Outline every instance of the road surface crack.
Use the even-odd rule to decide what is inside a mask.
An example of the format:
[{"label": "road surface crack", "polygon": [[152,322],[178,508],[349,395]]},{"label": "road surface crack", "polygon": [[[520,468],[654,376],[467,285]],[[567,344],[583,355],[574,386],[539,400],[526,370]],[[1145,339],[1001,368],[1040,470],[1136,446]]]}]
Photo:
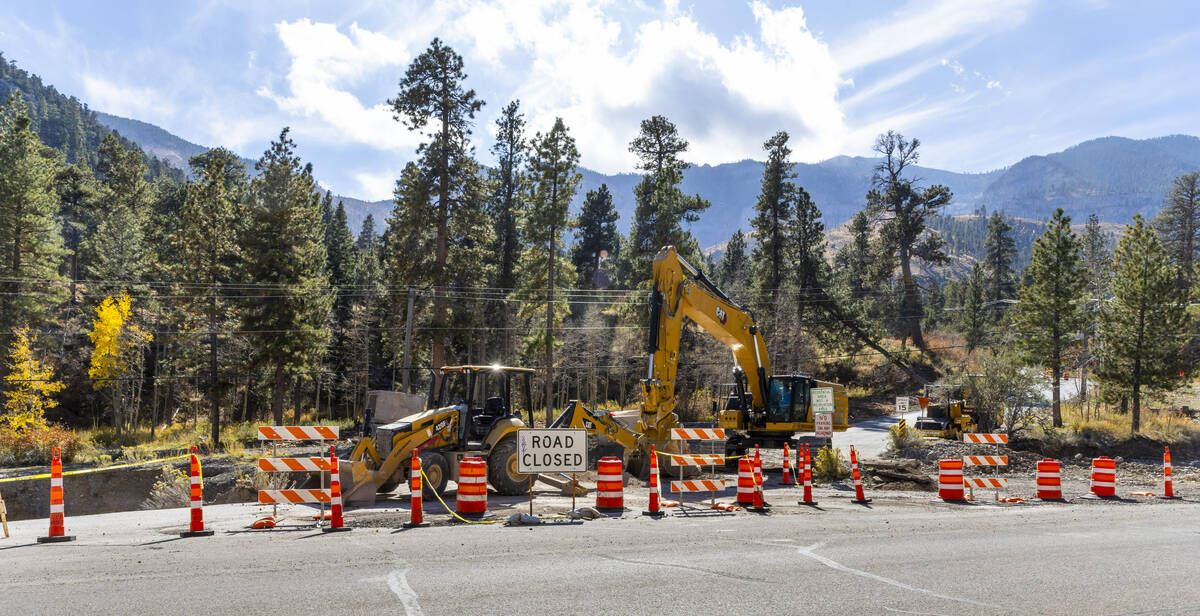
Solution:
[{"label": "road surface crack", "polygon": [[681,564],[621,558],[604,554],[597,554],[599,557],[615,561],[631,564],[637,564],[675,568],[693,571],[736,580],[768,584],[774,583],[763,579],[737,575],[719,571]]}]

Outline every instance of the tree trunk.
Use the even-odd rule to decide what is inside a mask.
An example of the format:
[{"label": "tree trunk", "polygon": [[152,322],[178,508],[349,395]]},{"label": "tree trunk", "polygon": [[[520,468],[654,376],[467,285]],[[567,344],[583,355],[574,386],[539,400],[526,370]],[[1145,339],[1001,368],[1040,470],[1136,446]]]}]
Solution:
[{"label": "tree trunk", "polygon": [[1085,403],[1088,401],[1087,386],[1087,377],[1088,365],[1090,361],[1090,350],[1089,346],[1090,336],[1090,334],[1083,337],[1083,347],[1081,355],[1080,380],[1079,391],[1080,401]]},{"label": "tree trunk", "polygon": [[282,366],[275,368],[273,391],[272,392],[272,416],[275,425],[284,425],[283,415],[284,389],[286,378]]},{"label": "tree trunk", "polygon": [[1053,426],[1060,429],[1063,425],[1061,410],[1060,385],[1062,371],[1060,359],[1056,353],[1054,359],[1054,365],[1052,369],[1052,377],[1053,381],[1052,388],[1052,404]]},{"label": "tree trunk", "polygon": [[1131,431],[1136,434],[1140,429],[1140,388],[1141,364],[1140,360],[1136,360],[1134,364],[1134,381],[1132,391],[1132,414]]},{"label": "tree trunk", "polygon": [[301,379],[297,376],[292,382],[292,394],[293,416],[293,425],[297,425],[301,423],[301,410],[303,398],[301,391]]},{"label": "tree trunk", "polygon": [[920,320],[921,316],[920,305],[920,300],[911,269],[911,256],[907,246],[901,246],[899,252],[901,266],[903,286],[902,317],[908,322],[908,335],[912,340],[914,345],[922,349],[926,347],[923,339]]}]

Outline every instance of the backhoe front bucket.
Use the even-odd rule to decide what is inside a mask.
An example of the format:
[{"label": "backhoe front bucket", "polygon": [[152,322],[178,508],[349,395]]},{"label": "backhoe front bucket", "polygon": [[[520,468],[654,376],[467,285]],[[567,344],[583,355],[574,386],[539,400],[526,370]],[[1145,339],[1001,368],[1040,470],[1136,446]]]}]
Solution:
[{"label": "backhoe front bucket", "polygon": [[375,473],[370,470],[362,462],[345,460],[339,460],[339,479],[343,488],[342,498],[345,505],[352,506],[369,506],[375,504],[378,485],[375,480]]}]

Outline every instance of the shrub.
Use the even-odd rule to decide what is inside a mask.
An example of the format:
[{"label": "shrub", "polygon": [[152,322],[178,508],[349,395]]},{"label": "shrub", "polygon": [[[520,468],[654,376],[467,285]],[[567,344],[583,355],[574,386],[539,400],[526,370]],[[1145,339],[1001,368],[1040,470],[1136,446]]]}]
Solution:
[{"label": "shrub", "polygon": [[9,466],[34,465],[47,465],[51,462],[53,448],[59,448],[61,457],[64,463],[69,463],[74,459],[80,447],[80,442],[75,433],[60,426],[47,424],[39,427],[27,426],[20,429],[0,428],[0,465]]},{"label": "shrub", "polygon": [[151,488],[149,496],[144,500],[141,506],[142,509],[156,509],[175,508],[188,506],[190,502],[190,476],[181,470],[169,465],[163,465],[161,471],[160,476]]},{"label": "shrub", "polygon": [[913,426],[906,426],[903,428],[898,424],[889,427],[889,450],[894,453],[898,453],[909,448],[914,448],[925,447],[926,443],[920,433]]},{"label": "shrub", "polygon": [[814,458],[812,472],[815,481],[827,482],[848,477],[850,473],[840,449],[828,447],[822,447]]}]

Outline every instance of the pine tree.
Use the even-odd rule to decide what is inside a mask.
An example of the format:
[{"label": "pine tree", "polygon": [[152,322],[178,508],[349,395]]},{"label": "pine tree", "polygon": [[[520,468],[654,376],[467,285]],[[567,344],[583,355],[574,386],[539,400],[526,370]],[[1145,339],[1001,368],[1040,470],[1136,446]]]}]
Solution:
[{"label": "pine tree", "polygon": [[[356,244],[349,228],[344,204],[339,201],[326,228],[325,241],[329,279],[335,294],[330,315],[329,325],[331,344],[327,359],[329,370],[335,374],[347,374],[355,352],[350,341],[352,314],[355,307],[361,304],[358,289],[354,287],[354,270],[358,257]],[[365,327],[369,324],[360,318],[356,326]],[[345,393],[345,389],[338,389],[339,397]]]},{"label": "pine tree", "polygon": [[727,243],[720,262],[716,269],[716,279],[726,293],[732,297],[738,296],[747,288],[749,281],[749,263],[745,235],[739,227],[731,236]]},{"label": "pine tree", "polygon": [[994,321],[998,322],[1006,307],[1000,300],[1012,299],[1016,296],[1015,287],[1014,261],[1017,254],[1015,243],[1012,237],[1012,227],[998,212],[994,212],[988,221],[984,245],[984,254],[983,265],[987,280],[985,300],[991,305],[991,312]]},{"label": "pine tree", "polygon": [[969,354],[982,345],[987,339],[989,331],[987,311],[984,305],[985,287],[985,275],[980,265],[976,263],[973,267],[968,279],[964,295],[964,300],[959,321],[959,329],[963,333]]},{"label": "pine tree", "polygon": [[447,331],[452,318],[446,296],[452,276],[450,270],[452,225],[462,222],[473,228],[472,221],[454,221],[459,213],[472,220],[481,201],[479,181],[469,139],[475,114],[484,106],[473,91],[463,86],[467,76],[463,69],[462,57],[435,37],[427,49],[412,61],[400,83],[397,97],[388,101],[395,119],[413,131],[426,130],[427,141],[418,148],[422,173],[427,179],[428,190],[435,204],[433,258],[430,264],[432,289],[432,326],[434,330],[430,361],[438,379],[446,358]]},{"label": "pine tree", "polygon": [[[530,143],[528,205],[521,221],[521,235],[526,247],[519,264],[519,284],[513,295],[521,304],[518,315],[530,325],[530,334],[525,340],[524,351],[527,356],[541,355],[545,368],[545,401],[548,426],[553,419],[554,347],[562,343],[555,337],[554,330],[569,312],[568,304],[556,298],[556,287],[568,287],[577,276],[568,260],[563,268],[564,252],[561,235],[574,224],[569,218],[570,203],[576,193],[581,176],[577,171],[579,156],[575,143],[561,119],[557,118],[551,130],[547,134],[538,133]],[[541,312],[546,316],[539,327],[537,312]]]},{"label": "pine tree", "polygon": [[368,213],[364,220],[359,232],[355,240],[356,247],[361,252],[375,249],[380,239],[376,229],[376,223],[373,214]]},{"label": "pine tree", "polygon": [[1197,256],[1200,252],[1200,172],[1193,172],[1175,178],[1159,215],[1154,219],[1153,224],[1161,241],[1174,262],[1179,268],[1181,276],[1178,284],[1189,289],[1195,285]]},{"label": "pine tree", "polygon": [[870,275],[875,260],[871,244],[871,233],[870,220],[864,211],[858,211],[848,223],[847,230],[851,236],[851,240],[836,252],[834,259],[835,270],[839,284],[845,288],[850,298],[859,302],[870,294]]},{"label": "pine tree", "polygon": [[496,167],[491,171],[492,190],[491,211],[495,220],[496,252],[499,263],[494,287],[510,289],[516,286],[516,270],[522,247],[519,232],[518,221],[524,206],[523,184],[525,180],[523,166],[528,155],[524,136],[525,120],[519,109],[519,101],[511,101],[502,111],[496,122],[497,139],[491,150],[497,161]]},{"label": "pine tree", "polygon": [[599,188],[589,191],[583,201],[575,233],[575,242],[571,249],[571,261],[579,275],[579,287],[608,287],[598,275],[602,261],[616,258],[619,245],[619,235],[616,222],[620,217],[612,202],[612,196],[606,184],[602,184]]},{"label": "pine tree", "polygon": [[275,422],[282,423],[284,397],[290,379],[314,366],[328,344],[327,318],[331,307],[323,232],[320,223],[320,197],[312,172],[311,164],[303,165],[295,152],[295,145],[286,127],[254,166],[259,173],[252,183],[253,219],[248,235],[242,242],[248,254],[255,255],[250,261],[249,276],[257,285],[244,309],[244,329],[256,332],[254,365],[270,370],[272,386],[272,413]]},{"label": "pine tree", "polygon": [[218,339],[220,332],[229,329],[235,318],[233,300],[224,297],[228,285],[239,282],[243,267],[237,217],[240,203],[247,199],[247,173],[236,155],[227,150],[217,149],[191,160],[195,181],[188,184],[179,217],[180,225],[173,239],[177,260],[173,274],[186,291],[182,308],[192,330],[206,329],[208,346],[207,377],[209,394],[211,439],[214,448],[220,448],[220,399],[229,385],[228,378],[222,379],[219,374]]},{"label": "pine tree", "polygon": [[899,314],[905,338],[910,338],[919,347],[925,346],[921,330],[922,302],[911,265],[914,258],[930,264],[941,264],[947,262],[943,242],[938,234],[927,231],[927,221],[951,200],[952,194],[946,186],[934,185],[925,189],[918,188],[912,179],[905,176],[906,169],[917,164],[919,157],[919,139],[905,139],[900,133],[889,131],[877,138],[874,148],[884,159],[876,166],[872,181],[872,188],[867,195],[867,215],[885,219],[879,230],[881,246],[889,257],[894,256],[900,268],[902,289]]},{"label": "pine tree", "polygon": [[622,283],[626,288],[639,288],[651,279],[651,268],[647,265],[659,250],[668,245],[674,245],[681,256],[699,265],[700,250],[697,242],[682,225],[697,221],[700,213],[712,205],[698,195],[688,197],[677,187],[683,181],[683,171],[690,166],[679,157],[688,149],[688,142],[679,137],[677,129],[666,117],[657,115],[641,122],[639,135],[630,142],[630,151],[639,158],[638,169],[644,171],[643,178],[634,189],[635,214],[629,235],[627,249],[622,250],[619,264]]},{"label": "pine tree", "polygon": [[753,287],[757,300],[755,304],[760,314],[778,314],[778,299],[788,277],[789,222],[795,214],[798,197],[796,187],[792,180],[796,177],[790,158],[791,151],[788,145],[789,135],[781,130],[762,145],[768,156],[761,182],[761,191],[755,206],[756,216],[750,221],[757,244],[752,254],[753,272]]},{"label": "pine tree", "polygon": [[146,226],[150,216],[151,186],[143,179],[146,171],[141,150],[125,149],[114,135],[110,134],[100,146],[97,170],[100,180],[100,190],[97,201],[97,224],[94,233],[85,240],[86,272],[88,280],[94,281],[90,291],[97,296],[110,295],[121,290],[144,289],[143,281],[152,266],[152,251],[146,244]]},{"label": "pine tree", "polygon": [[52,151],[47,151],[30,128],[30,120],[24,104],[18,95],[14,94],[0,111],[0,255],[0,289],[0,331],[10,331],[25,324],[38,325],[46,319],[51,308],[65,298],[64,277],[60,275],[58,268],[63,251],[59,224],[55,218],[58,206],[52,187],[55,176],[57,160]]},{"label": "pine tree", "polygon": [[[434,284],[432,264],[435,252],[437,212],[431,200],[430,190],[418,164],[410,162],[404,168],[394,190],[394,209],[386,221],[387,227],[382,239],[382,261],[386,285],[393,289],[414,288],[423,289]],[[408,383],[411,394],[415,372],[410,368],[426,361],[427,351],[432,345],[432,333],[429,328],[428,293],[414,294],[414,309],[413,337],[409,347],[409,357],[404,358],[403,341],[408,322],[397,323],[395,327],[384,333],[384,343],[395,364],[401,364],[403,382]],[[390,313],[398,315],[407,315],[407,293],[394,292],[388,295]],[[408,366],[403,365],[406,358]]]},{"label": "pine tree", "polygon": [[786,229],[787,249],[785,253],[790,265],[789,274],[797,293],[796,302],[798,320],[803,324],[810,308],[824,300],[821,296],[828,285],[831,272],[824,256],[826,246],[824,225],[821,221],[822,213],[804,188],[794,187],[795,205],[792,218],[788,222]]},{"label": "pine tree", "polygon": [[1145,225],[1140,215],[1135,215],[1133,225],[1128,225],[1115,251],[1113,264],[1112,301],[1105,303],[1100,312],[1100,339],[1098,376],[1130,393],[1132,404],[1132,432],[1140,430],[1141,395],[1144,388],[1160,390],[1172,388],[1178,384],[1182,367],[1181,345],[1177,335],[1191,327],[1191,319],[1187,312],[1187,292],[1177,286],[1179,270],[1171,261],[1165,247]]},{"label": "pine tree", "polygon": [[1079,333],[1086,325],[1086,315],[1082,301],[1087,282],[1080,256],[1080,243],[1070,227],[1070,218],[1059,208],[1050,221],[1045,232],[1034,244],[1032,260],[1028,272],[1030,283],[1021,289],[1016,315],[1017,344],[1025,362],[1051,370],[1052,377],[1052,406],[1054,427],[1062,427],[1060,395],[1062,368],[1066,354],[1076,343]]},{"label": "pine tree", "polygon": [[92,172],[83,162],[60,169],[55,181],[56,191],[59,197],[59,217],[62,222],[62,233],[67,254],[67,261],[64,267],[67,276],[71,282],[71,291],[70,295],[72,304],[77,302],[77,285],[82,273],[80,266],[81,247],[84,239],[95,226],[95,208],[98,188]]},{"label": "pine tree", "polygon": [[1081,261],[1086,282],[1085,289],[1084,308],[1087,321],[1084,328],[1083,348],[1080,359],[1080,399],[1086,402],[1088,395],[1087,373],[1093,356],[1091,348],[1097,335],[1098,327],[1098,315],[1101,301],[1110,295],[1111,269],[1111,252],[1108,239],[1101,229],[1098,216],[1090,213],[1081,242]]}]

